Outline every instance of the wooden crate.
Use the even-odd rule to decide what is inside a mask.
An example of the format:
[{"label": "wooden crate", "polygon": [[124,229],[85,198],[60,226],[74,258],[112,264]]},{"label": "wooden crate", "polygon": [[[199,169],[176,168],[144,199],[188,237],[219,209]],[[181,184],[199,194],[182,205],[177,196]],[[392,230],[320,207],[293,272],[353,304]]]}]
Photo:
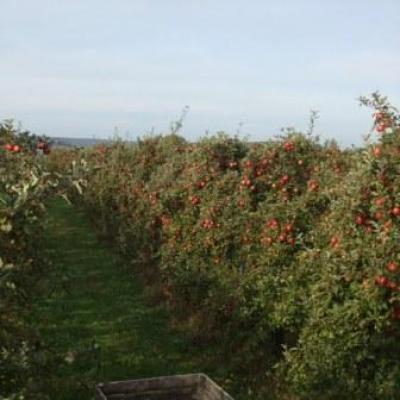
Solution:
[{"label": "wooden crate", "polygon": [[234,400],[208,377],[203,374],[189,374],[187,375],[181,375],[161,377],[146,379],[101,383],[96,386],[96,400]]}]

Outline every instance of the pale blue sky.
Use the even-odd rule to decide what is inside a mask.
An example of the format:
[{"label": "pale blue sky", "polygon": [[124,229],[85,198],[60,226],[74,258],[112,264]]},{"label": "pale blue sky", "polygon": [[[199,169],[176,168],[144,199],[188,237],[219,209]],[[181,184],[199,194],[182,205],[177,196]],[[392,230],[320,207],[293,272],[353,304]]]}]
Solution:
[{"label": "pale blue sky", "polygon": [[177,118],[185,105],[191,106],[182,134],[193,140],[208,131],[223,130],[234,133],[242,121],[242,133],[255,140],[261,140],[278,134],[281,127],[290,126],[306,129],[310,109],[317,109],[321,112],[316,131],[324,138],[336,138],[341,144],[360,143],[362,136],[370,126],[370,112],[359,107],[357,97],[378,89],[400,107],[400,0],[338,0],[334,1],[310,0],[185,0],[0,0],[0,118],[14,118],[33,131],[55,136],[106,137],[112,135],[115,125],[123,133],[128,130],[133,137],[153,128],[158,132],[167,130],[171,121]]}]

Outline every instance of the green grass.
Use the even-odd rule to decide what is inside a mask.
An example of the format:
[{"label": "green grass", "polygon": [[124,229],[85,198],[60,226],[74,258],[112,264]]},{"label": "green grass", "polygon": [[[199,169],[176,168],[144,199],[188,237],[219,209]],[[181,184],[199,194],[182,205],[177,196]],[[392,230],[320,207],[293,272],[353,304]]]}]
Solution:
[{"label": "green grass", "polygon": [[221,375],[218,367],[207,367],[203,350],[191,345],[190,340],[169,328],[167,312],[158,306],[150,305],[145,298],[140,284],[111,247],[99,242],[87,218],[82,212],[62,201],[55,201],[49,205],[49,217],[46,228],[46,256],[51,262],[51,267],[41,282],[41,293],[34,306],[33,314],[42,340],[50,349],[69,361],[56,363],[50,372],[47,384],[51,399],[76,400],[92,398],[94,384],[99,382],[194,372],[206,372],[214,379]]}]

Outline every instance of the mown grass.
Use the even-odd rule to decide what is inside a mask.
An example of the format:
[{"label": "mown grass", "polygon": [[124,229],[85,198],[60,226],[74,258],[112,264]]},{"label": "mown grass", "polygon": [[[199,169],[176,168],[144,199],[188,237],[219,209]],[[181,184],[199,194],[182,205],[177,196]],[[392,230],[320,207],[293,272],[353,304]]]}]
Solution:
[{"label": "mown grass", "polygon": [[160,306],[150,304],[145,298],[140,284],[111,247],[99,242],[86,216],[79,210],[62,201],[55,201],[49,205],[49,216],[45,231],[46,247],[45,256],[51,260],[51,267],[40,284],[41,292],[32,310],[41,339],[51,351],[62,356],[47,373],[46,383],[51,399],[74,400],[89,399],[93,397],[94,385],[99,382],[194,372],[206,372],[214,379],[227,378],[223,366],[209,365],[205,350],[192,345],[190,339],[170,328],[168,324],[169,316]]}]

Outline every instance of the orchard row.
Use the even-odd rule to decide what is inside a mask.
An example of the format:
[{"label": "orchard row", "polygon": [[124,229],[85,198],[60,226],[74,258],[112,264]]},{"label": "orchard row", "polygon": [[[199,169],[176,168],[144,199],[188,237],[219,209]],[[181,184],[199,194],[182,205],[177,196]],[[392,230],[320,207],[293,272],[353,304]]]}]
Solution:
[{"label": "orchard row", "polygon": [[36,331],[36,323],[30,316],[32,304],[39,291],[38,282],[48,269],[47,262],[43,255],[42,231],[45,218],[45,202],[57,193],[62,194],[62,187],[68,187],[69,177],[64,177],[59,174],[53,174],[46,169],[42,157],[37,157],[37,149],[42,150],[45,155],[50,153],[50,146],[40,138],[27,132],[17,132],[10,120],[0,124],[0,399],[45,399],[46,388],[42,384],[45,380],[45,374],[50,367],[50,352]]},{"label": "orchard row", "polygon": [[70,152],[54,151],[49,160],[56,170],[65,171],[73,159],[75,172],[87,184],[78,202],[85,204],[100,232],[113,240],[148,286],[164,300],[181,326],[190,331],[199,342],[220,342],[220,356],[237,376],[246,377],[248,383],[262,399],[272,392],[279,396],[286,394],[306,399],[366,398],[395,399],[400,388],[400,211],[400,137],[398,112],[383,98],[375,93],[370,99],[362,99],[363,104],[375,108],[372,121],[375,138],[359,149],[343,150],[333,142],[321,143],[314,137],[288,129],[281,137],[262,143],[250,143],[221,134],[191,144],[177,135],[149,137],[132,144],[120,142],[87,150]]}]

